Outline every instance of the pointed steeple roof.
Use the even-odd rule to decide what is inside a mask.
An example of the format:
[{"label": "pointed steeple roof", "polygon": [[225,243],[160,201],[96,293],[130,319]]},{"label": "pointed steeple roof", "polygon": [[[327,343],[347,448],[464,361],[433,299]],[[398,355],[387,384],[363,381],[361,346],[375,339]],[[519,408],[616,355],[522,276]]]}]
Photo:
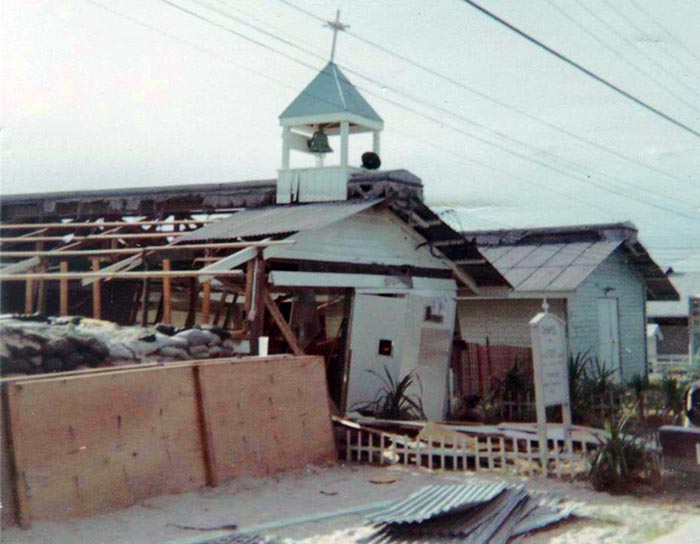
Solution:
[{"label": "pointed steeple roof", "polygon": [[354,117],[358,117],[360,122],[369,120],[369,124],[383,126],[383,120],[333,62],[329,62],[324,68],[307,86],[301,93],[284,111],[279,117],[282,124],[293,119],[309,118],[317,116],[327,118],[331,116],[340,118],[347,116],[349,121]]}]

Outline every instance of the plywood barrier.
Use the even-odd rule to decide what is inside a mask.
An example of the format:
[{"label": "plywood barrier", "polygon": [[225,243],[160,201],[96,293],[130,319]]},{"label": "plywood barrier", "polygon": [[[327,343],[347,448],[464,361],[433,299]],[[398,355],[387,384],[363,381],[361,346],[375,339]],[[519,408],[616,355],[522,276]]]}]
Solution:
[{"label": "plywood barrier", "polygon": [[130,506],[150,496],[183,492],[244,474],[265,475],[289,468],[333,460],[336,456],[328,407],[324,365],[320,357],[279,357],[193,362],[106,372],[89,372],[73,376],[11,380],[3,384],[7,402],[2,416],[10,438],[7,452],[16,469],[3,461],[3,484],[12,469],[9,495],[3,485],[3,505],[16,503],[19,522],[25,527],[34,519],[60,519],[97,514]]},{"label": "plywood barrier", "polygon": [[202,386],[202,395],[213,464],[213,478],[215,482],[243,475],[260,476],[268,475],[287,468],[297,468],[305,465],[326,462],[335,458],[336,454],[330,417],[324,365],[318,357],[304,356],[283,360],[267,360],[260,362],[243,362],[230,365],[204,365],[199,368]]}]

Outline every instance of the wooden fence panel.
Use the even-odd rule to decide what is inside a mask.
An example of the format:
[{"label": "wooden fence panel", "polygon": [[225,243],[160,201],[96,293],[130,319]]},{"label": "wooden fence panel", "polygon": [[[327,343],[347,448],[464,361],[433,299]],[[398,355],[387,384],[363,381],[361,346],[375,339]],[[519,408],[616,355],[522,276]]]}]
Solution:
[{"label": "wooden fence panel", "polygon": [[59,519],[93,514],[129,506],[147,497],[195,489],[205,484],[205,471],[192,368],[167,366],[130,371],[8,383],[7,388],[15,462],[18,469],[18,495],[23,526],[31,519]]},{"label": "wooden fence panel", "polygon": [[272,474],[281,470],[328,462],[337,459],[328,406],[328,397],[323,359],[319,357],[295,357],[293,358],[243,361],[224,365],[207,365],[199,367],[202,395],[203,411],[206,415],[207,433],[214,480],[219,481],[243,475],[262,476]]}]

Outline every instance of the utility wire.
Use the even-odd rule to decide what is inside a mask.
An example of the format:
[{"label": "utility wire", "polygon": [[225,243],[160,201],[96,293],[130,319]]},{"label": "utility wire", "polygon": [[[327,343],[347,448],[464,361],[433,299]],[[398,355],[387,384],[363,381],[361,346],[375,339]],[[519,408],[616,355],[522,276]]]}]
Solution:
[{"label": "utility wire", "polygon": [[[119,12],[101,4],[93,0],[85,0],[89,3],[112,14],[186,45],[199,51],[200,52],[212,55],[218,59],[242,68],[251,73],[289,88],[294,88],[293,86],[285,82],[256,70],[246,67],[229,59],[197,45],[182,39],[176,35],[171,34],[137,19]],[[500,172],[509,176],[540,188],[545,191],[558,195],[568,200],[572,200],[570,195],[552,188],[551,186],[536,182],[508,172],[501,169]],[[478,164],[494,171],[498,171],[498,169],[487,163],[473,159],[465,155],[460,155],[452,153],[464,160]],[[612,210],[595,203],[584,201],[578,197],[576,201],[579,203],[584,202],[590,206],[595,207],[612,214],[617,213]],[[681,233],[670,228],[669,232],[675,232],[681,235]],[[324,101],[323,97],[314,97]],[[415,135],[411,134],[410,137],[416,139]],[[300,62],[292,57],[287,57],[293,60]],[[437,148],[446,151],[443,147]],[[435,121],[443,125],[441,121]],[[454,130],[461,132],[459,128]],[[434,146],[431,142],[427,143]]]},{"label": "utility wire", "polygon": [[[673,213],[677,213],[693,220],[700,220],[700,216],[686,214],[677,210],[644,200],[633,194],[628,195],[617,185],[612,187],[604,185],[592,179],[586,172],[586,168],[572,161],[563,159],[575,167],[584,178],[575,177],[571,174],[559,168],[555,168],[543,162],[519,153],[481,137],[462,131],[460,133],[487,145],[517,156],[522,159],[529,161],[579,181],[583,181],[597,187],[601,190],[623,196],[644,204]],[[562,160],[558,156],[500,132],[489,128],[473,120],[442,107],[431,103],[421,98],[392,87],[381,81],[374,79],[354,70],[344,67],[348,72],[358,76],[382,88],[388,89],[400,96],[429,107],[474,126],[493,133],[510,142],[518,144],[537,153],[542,153],[557,160]],[[272,32],[263,29],[201,0],[193,0],[194,2],[210,9],[222,16],[229,18],[307,54],[318,58],[325,59],[325,57],[278,36]],[[673,201],[682,206],[688,206],[687,201],[680,201],[646,189],[638,187],[615,176],[604,174],[608,178],[620,181],[634,191],[643,191],[657,198]],[[398,107],[406,109],[405,105],[390,100],[383,96],[379,96],[380,99],[391,102]],[[369,94],[378,96],[370,90],[357,87]],[[423,115],[415,110],[409,111],[418,115]],[[443,122],[432,119],[439,124]],[[169,0],[162,0],[169,4]]]},{"label": "utility wire", "polygon": [[[624,55],[568,14],[552,0],[545,0],[550,6],[553,9],[584,33],[590,37],[609,52],[642,74],[668,93],[694,110],[700,113],[700,109],[697,109],[694,104],[688,102],[681,96],[667,86],[634,61]],[[615,30],[585,6],[579,4],[580,7],[587,11],[589,15],[596,19],[612,32]],[[633,45],[629,42],[628,45]]]},{"label": "utility wire", "polygon": [[[607,21],[593,10],[580,1],[576,0],[576,3],[594,19],[606,28],[612,35],[616,36],[631,48],[646,58],[650,62],[669,76],[676,83],[684,87],[700,98],[700,93],[695,89],[678,80],[675,75],[645,52],[639,48],[634,43],[619,32]],[[670,89],[662,82],[636,63],[627,59],[626,61],[638,71],[681,102],[699,114],[700,110],[694,103],[688,101],[674,91]]]},{"label": "utility wire", "polygon": [[[458,80],[448,76],[395,51],[389,49],[350,30],[344,30],[346,34],[401,61],[413,66],[427,73],[462,89],[473,95],[490,102],[548,128],[607,153],[620,159],[697,189],[697,184],[673,174],[643,162],[633,157],[626,155],[611,148],[604,146],[597,142],[574,133],[560,126],[522,110],[513,105],[497,99],[490,95],[482,92]],[[325,19],[287,0],[277,0],[281,3],[295,10],[321,22],[325,22]]]},{"label": "utility wire", "polygon": [[[295,86],[260,71],[247,67],[213,51],[183,39],[175,35],[106,6],[94,0],[85,0],[89,3],[107,12],[187,46],[201,53],[207,54],[219,60],[243,69],[252,74],[273,82],[290,89],[298,90]],[[413,134],[403,133],[408,137],[428,145],[466,161],[519,180],[527,184],[556,195],[571,203],[571,195],[553,188],[548,184],[537,182],[495,167],[490,164],[459,153],[452,152],[427,140],[417,137]],[[608,213],[614,214],[614,211],[595,202],[577,199],[578,203],[583,203]],[[327,102],[323,97],[314,96],[317,100]]]},{"label": "utility wire", "polygon": [[[642,37],[648,35],[644,28],[640,27],[631,17],[625,14],[623,10],[618,9],[615,5],[607,0],[602,0],[610,10],[614,11],[619,17],[638,32],[640,33]],[[659,42],[657,50],[664,54],[664,56],[681,68],[685,72],[690,74],[697,78],[700,78],[699,74],[682,62],[674,55],[667,51],[662,42]],[[691,90],[697,94],[697,88],[691,88]],[[655,64],[660,65],[665,72],[665,67],[655,62]]]},{"label": "utility wire", "polygon": [[700,133],[687,125],[631,94],[604,78],[600,76],[535,38],[526,33],[517,27],[471,0],[461,0],[464,2],[538,47],[542,49],[593,79],[659,117],[689,133],[700,139]]},{"label": "utility wire", "polygon": [[637,10],[643,14],[649,19],[661,30],[667,35],[675,42],[689,55],[700,61],[700,56],[694,51],[686,46],[682,41],[677,38],[665,27],[655,18],[646,11],[634,0],[628,0]]}]

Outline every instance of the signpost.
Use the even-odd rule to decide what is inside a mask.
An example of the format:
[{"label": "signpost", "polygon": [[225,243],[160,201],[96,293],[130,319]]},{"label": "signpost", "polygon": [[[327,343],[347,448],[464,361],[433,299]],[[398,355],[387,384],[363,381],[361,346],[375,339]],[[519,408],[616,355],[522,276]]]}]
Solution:
[{"label": "signpost", "polygon": [[566,335],[565,322],[558,317],[548,312],[548,306],[545,300],[543,306],[544,312],[538,313],[530,322],[533,356],[537,421],[539,441],[539,455],[545,475],[548,457],[546,407],[551,406],[561,405],[562,411],[564,438],[568,446],[571,423],[571,411],[570,407]]}]

